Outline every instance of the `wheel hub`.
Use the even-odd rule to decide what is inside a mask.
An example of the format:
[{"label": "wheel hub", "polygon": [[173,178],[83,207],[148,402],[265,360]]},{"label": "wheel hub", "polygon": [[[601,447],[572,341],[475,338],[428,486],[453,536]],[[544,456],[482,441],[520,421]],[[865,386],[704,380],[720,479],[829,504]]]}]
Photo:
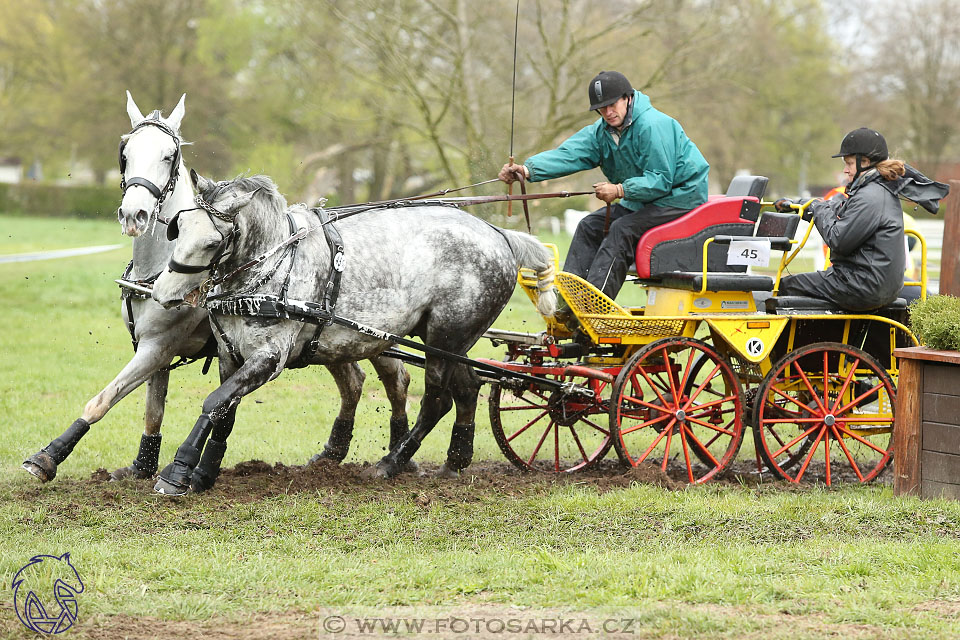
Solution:
[{"label": "wheel hub", "polygon": [[676,418],[678,422],[685,422],[686,418],[686,414],[684,410],[680,409],[675,412],[675,418]]},{"label": "wheel hub", "polygon": [[830,414],[829,414],[824,417],[823,421],[825,425],[829,427],[833,426],[836,422],[836,419],[834,415]]}]

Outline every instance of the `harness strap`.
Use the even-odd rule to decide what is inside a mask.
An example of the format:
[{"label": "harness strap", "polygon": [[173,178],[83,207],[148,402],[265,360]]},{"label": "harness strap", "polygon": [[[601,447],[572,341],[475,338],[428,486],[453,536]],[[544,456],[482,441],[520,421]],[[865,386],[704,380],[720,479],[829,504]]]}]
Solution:
[{"label": "harness strap", "polygon": [[[226,347],[230,357],[235,366],[239,368],[243,363],[242,358],[234,345],[229,339],[213,312],[208,314],[210,319],[211,324],[218,334],[223,343]],[[238,314],[227,314],[230,315],[246,315],[237,313]],[[213,311],[212,306],[209,311]]]},{"label": "harness strap", "polygon": [[[317,215],[320,220],[330,252],[330,268],[327,281],[321,295],[321,301],[324,311],[332,318],[339,293],[342,273],[344,265],[344,247],[340,233],[336,228],[328,212],[321,208],[310,209]],[[305,346],[299,358],[304,361],[313,357],[319,348],[321,334],[324,328],[330,325],[330,320],[322,324],[318,324],[313,336]]]}]

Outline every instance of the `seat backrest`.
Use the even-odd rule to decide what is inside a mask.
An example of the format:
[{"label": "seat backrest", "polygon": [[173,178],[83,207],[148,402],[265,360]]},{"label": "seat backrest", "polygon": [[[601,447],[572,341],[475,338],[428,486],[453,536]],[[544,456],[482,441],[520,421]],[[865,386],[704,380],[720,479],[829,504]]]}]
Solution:
[{"label": "seat backrest", "polygon": [[[673,221],[653,228],[642,236],[638,243],[636,253],[636,265],[638,277],[645,280],[658,274],[673,271],[700,271],[702,267],[703,244],[707,238],[716,235],[752,235],[755,222],[760,208],[759,199],[755,197],[741,197],[711,196],[708,202]],[[745,271],[745,266],[727,267],[726,262],[726,248],[710,245],[708,256],[708,270],[713,271]]]},{"label": "seat backrest", "polygon": [[768,182],[768,177],[743,175],[741,176],[735,176],[731,181],[726,193],[727,197],[753,197],[758,199],[762,199]]}]

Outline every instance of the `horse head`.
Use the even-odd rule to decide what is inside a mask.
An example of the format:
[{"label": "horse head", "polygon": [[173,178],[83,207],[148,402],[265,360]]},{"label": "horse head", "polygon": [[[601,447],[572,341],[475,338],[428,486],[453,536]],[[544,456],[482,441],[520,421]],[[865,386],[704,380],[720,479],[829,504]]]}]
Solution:
[{"label": "horse head", "polygon": [[258,176],[218,182],[211,181],[191,170],[190,175],[198,194],[196,198],[197,207],[179,212],[168,223],[167,238],[176,242],[168,267],[154,283],[152,298],[167,309],[185,303],[191,306],[197,306],[215,282],[215,271],[233,252],[233,242],[237,236],[237,215],[253,201],[253,197],[264,188],[282,200],[269,178]]},{"label": "horse head", "polygon": [[158,110],[145,117],[141,113],[129,91],[127,91],[127,111],[133,129],[121,139],[119,150],[119,162],[123,195],[117,214],[124,234],[134,237],[144,234],[155,221],[163,202],[173,191],[179,179],[182,168],[180,126],[184,113],[185,93],[180,99],[170,116],[164,119]]}]

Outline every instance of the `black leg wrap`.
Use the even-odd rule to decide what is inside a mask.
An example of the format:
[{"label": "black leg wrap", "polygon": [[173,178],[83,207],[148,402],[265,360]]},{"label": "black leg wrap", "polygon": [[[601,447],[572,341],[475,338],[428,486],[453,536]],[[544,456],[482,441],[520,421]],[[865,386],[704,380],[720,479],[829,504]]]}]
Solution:
[{"label": "black leg wrap", "polygon": [[143,434],[137,456],[131,465],[139,478],[146,478],[154,475],[157,471],[162,438],[162,433],[157,433],[151,435]]},{"label": "black leg wrap", "polygon": [[205,445],[199,464],[194,470],[191,481],[191,487],[194,492],[201,492],[207,490],[213,487],[219,475],[223,458],[227,447],[226,443],[215,440],[211,438]]},{"label": "black leg wrap", "polygon": [[391,418],[389,423],[390,429],[389,449],[392,450],[408,435],[409,431],[408,421],[406,417],[401,418]]},{"label": "black leg wrap", "polygon": [[452,431],[450,445],[448,449],[447,463],[447,467],[455,471],[459,471],[469,466],[472,461],[473,453],[473,446],[475,430],[475,423],[454,423]]},{"label": "black leg wrap", "polygon": [[54,461],[58,464],[68,457],[77,443],[90,429],[90,424],[81,418],[78,418],[62,435],[54,440],[44,449],[51,457]]},{"label": "black leg wrap", "polygon": [[206,413],[201,415],[187,439],[178,449],[173,462],[166,466],[160,475],[154,488],[156,492],[168,495],[183,495],[189,487],[193,470],[200,461],[201,449],[212,427],[211,419]]},{"label": "black leg wrap", "polygon": [[91,427],[84,419],[77,419],[62,435],[51,442],[48,446],[25,460],[22,467],[43,482],[53,481],[57,472],[57,467],[72,451],[76,444]]},{"label": "black leg wrap", "polygon": [[338,417],[334,421],[328,441],[324,446],[324,451],[310,460],[312,461],[319,459],[331,459],[338,463],[342,462],[348,454],[349,448],[352,441],[354,422],[353,420],[342,419]]},{"label": "black leg wrap", "polygon": [[383,458],[383,462],[386,462],[401,467],[407,463],[421,446],[421,442],[411,433],[395,447]]}]

